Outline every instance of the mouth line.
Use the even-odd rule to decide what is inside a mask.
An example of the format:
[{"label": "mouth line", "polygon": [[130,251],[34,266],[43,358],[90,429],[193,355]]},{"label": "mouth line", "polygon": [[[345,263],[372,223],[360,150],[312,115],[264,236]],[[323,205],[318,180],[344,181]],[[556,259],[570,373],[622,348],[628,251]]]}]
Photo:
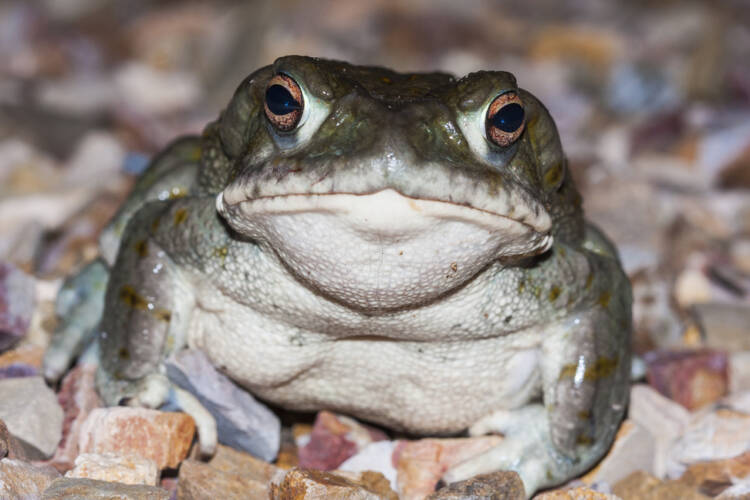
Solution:
[{"label": "mouth line", "polygon": [[[425,197],[416,197],[405,194],[395,188],[386,188],[368,192],[355,192],[339,191],[327,193],[297,193],[293,192],[253,198],[248,198],[228,203],[223,197],[223,193],[220,193],[217,199],[217,208],[222,209],[222,204],[226,207],[235,205],[271,203],[275,201],[296,199],[301,200],[323,200],[331,198],[347,196],[362,198],[380,195],[390,191],[407,200],[411,208],[418,212],[422,210],[416,205],[427,203],[457,209],[456,215],[463,211],[486,217],[499,218],[522,225],[532,231],[542,235],[549,233],[549,227],[538,227],[524,218],[513,218],[513,210],[511,206],[511,213],[505,214],[467,204],[444,199]],[[303,206],[299,204],[297,208],[287,207],[283,210],[276,210],[280,213],[287,213],[311,211],[312,205]]]}]

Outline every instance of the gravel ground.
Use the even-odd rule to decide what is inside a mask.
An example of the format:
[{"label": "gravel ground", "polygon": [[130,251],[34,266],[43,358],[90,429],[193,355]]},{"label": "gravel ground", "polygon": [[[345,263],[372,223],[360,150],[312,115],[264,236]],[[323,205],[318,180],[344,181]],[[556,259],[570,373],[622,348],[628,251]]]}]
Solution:
[{"label": "gravel ground", "polygon": [[[197,133],[219,113],[244,75],[284,54],[305,54],[408,70],[442,70],[461,75],[480,69],[506,69],[548,106],[557,124],[588,215],[616,242],[635,292],[634,381],[630,411],[611,453],[598,468],[548,498],[746,498],[750,493],[750,65],[750,7],[741,0],[706,2],[588,0],[523,2],[423,0],[210,2],[82,0],[48,0],[36,2],[7,1],[0,4],[0,421],[0,478],[0,497],[29,493],[57,499],[78,487],[89,493],[122,487],[128,498],[284,497],[302,484],[308,495],[424,498],[451,462],[487,448],[496,437],[415,440],[373,429],[338,414],[290,415],[260,418],[276,431],[236,423],[247,434],[272,435],[282,449],[273,466],[228,447],[207,464],[189,451],[194,433],[191,422],[168,412],[108,412],[92,390],[93,372],[84,362],[59,385],[48,390],[38,376],[41,356],[56,325],[54,300],[62,280],[98,255],[96,237],[153,155],[179,134]],[[111,437],[130,424],[161,437],[146,447]],[[514,476],[499,476],[475,481],[514,494]],[[348,470],[330,478],[307,468]],[[227,379],[227,395],[235,389]]]}]

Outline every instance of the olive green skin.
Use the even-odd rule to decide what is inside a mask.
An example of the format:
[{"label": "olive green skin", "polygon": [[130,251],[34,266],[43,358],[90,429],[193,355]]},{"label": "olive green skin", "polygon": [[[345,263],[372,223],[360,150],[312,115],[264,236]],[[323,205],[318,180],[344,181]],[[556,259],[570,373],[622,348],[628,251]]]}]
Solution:
[{"label": "olive green skin", "polygon": [[[244,307],[276,322],[310,321],[312,325],[346,323],[345,316],[365,318],[373,324],[428,307],[421,303],[395,309],[351,307],[318,293],[303,314],[289,306],[288,285],[312,290],[311,284],[279,285],[275,268],[265,262],[273,249],[238,233],[236,225],[218,215],[214,199],[228,186],[240,186],[255,197],[271,197],[295,192],[368,194],[391,188],[413,199],[442,201],[477,208],[511,192],[532,217],[546,210],[554,243],[548,251],[500,258],[459,288],[429,304],[444,323],[461,331],[459,339],[498,337],[510,347],[500,365],[512,361],[517,345],[533,345],[538,353],[539,379],[526,385],[506,417],[486,420],[485,430],[501,431],[507,436],[498,449],[446,473],[447,482],[490,470],[513,468],[520,473],[529,495],[539,488],[562,482],[588,469],[608,450],[627,404],[630,366],[631,291],[612,244],[583,218],[581,199],[568,172],[556,127],[544,106],[505,72],[475,72],[459,80],[445,73],[410,74],[292,55],[259,70],[243,81],[219,119],[207,126],[202,136],[179,139],[156,158],[102,237],[102,254],[112,268],[100,330],[101,367],[97,387],[109,405],[139,397],[151,375],[161,373],[164,357],[190,343],[187,332],[196,293],[181,281],[183,275],[203,277],[241,312]],[[268,80],[279,72],[290,76],[331,110],[305,141],[277,133],[264,114],[264,96]],[[301,404],[290,394],[269,389],[214,351],[208,354],[227,373],[258,396],[295,408],[328,407],[399,429],[427,433],[458,432],[457,424],[426,416],[424,425],[379,409],[340,405],[315,395],[316,386],[298,386],[313,396]],[[517,92],[524,103],[526,127],[519,139],[505,149],[484,144],[482,153],[468,138],[460,117],[480,112],[494,96],[510,90]],[[477,283],[486,283],[481,305],[465,306],[450,301]],[[434,402],[450,407],[451,387]],[[164,398],[141,397],[140,403],[154,406]],[[372,399],[388,401],[389,387]],[[457,394],[454,406],[471,406]],[[327,307],[346,310],[327,317]],[[437,337],[435,350],[446,343]]]}]

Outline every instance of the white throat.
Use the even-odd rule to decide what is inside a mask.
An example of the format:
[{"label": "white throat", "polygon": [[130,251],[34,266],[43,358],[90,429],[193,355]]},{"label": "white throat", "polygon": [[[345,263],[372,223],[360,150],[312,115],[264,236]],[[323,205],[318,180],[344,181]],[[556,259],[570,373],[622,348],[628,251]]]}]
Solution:
[{"label": "white throat", "polygon": [[227,204],[221,193],[217,199],[217,209],[234,229],[271,247],[298,277],[337,301],[365,310],[395,309],[425,303],[456,288],[471,278],[489,263],[499,258],[540,253],[551,247],[552,237],[508,217],[446,202],[408,198],[390,188],[373,194],[285,195]]}]

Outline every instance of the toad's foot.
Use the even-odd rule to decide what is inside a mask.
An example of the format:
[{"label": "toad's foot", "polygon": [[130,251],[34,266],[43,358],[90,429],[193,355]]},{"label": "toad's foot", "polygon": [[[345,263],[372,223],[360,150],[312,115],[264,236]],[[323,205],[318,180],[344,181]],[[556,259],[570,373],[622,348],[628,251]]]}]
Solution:
[{"label": "toad's foot", "polygon": [[528,495],[557,479],[564,480],[572,465],[571,460],[556,452],[550,437],[547,414],[543,405],[530,405],[516,410],[502,410],[489,415],[472,426],[469,431],[472,436],[494,433],[502,433],[505,437],[500,444],[477,456],[457,464],[446,472],[442,479],[446,484],[467,479],[476,475],[502,470],[514,470],[520,475]]}]

